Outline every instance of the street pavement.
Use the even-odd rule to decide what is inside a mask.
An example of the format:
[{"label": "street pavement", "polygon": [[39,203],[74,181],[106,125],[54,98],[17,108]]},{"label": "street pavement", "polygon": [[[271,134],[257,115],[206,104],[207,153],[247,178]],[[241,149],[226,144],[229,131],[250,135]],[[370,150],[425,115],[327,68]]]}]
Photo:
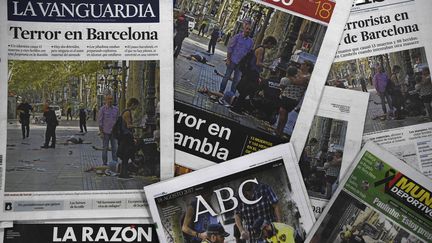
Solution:
[{"label": "street pavement", "polygon": [[[209,38],[199,36],[192,32],[189,37],[184,40],[180,56],[175,61],[175,99],[182,102],[199,109],[203,109],[212,113],[219,115],[248,127],[259,130],[263,132],[272,133],[274,129],[269,123],[256,118],[250,115],[239,116],[230,112],[228,108],[210,99],[208,95],[197,92],[202,88],[206,88],[214,92],[218,92],[222,77],[216,74],[215,70],[224,75],[225,69],[226,48],[222,42],[217,43],[216,49],[214,55],[207,55],[206,53],[208,46]],[[196,53],[198,53],[208,59],[208,62],[216,66],[215,67],[189,60],[184,57]],[[230,90],[231,81],[229,81],[226,90]]]},{"label": "street pavement", "polygon": [[[369,100],[369,104],[367,112],[367,115],[365,120],[364,133],[368,133],[396,128],[414,125],[426,122],[428,122],[423,120],[421,116],[406,116],[404,119],[400,120],[391,119],[387,119],[383,121],[378,118],[383,115],[382,107],[381,105],[381,101],[376,91],[373,87],[368,87],[368,91],[370,95]],[[352,88],[356,90],[361,90],[361,88]],[[388,111],[388,105],[386,105],[387,109]]]},{"label": "street pavement", "polygon": [[[103,174],[98,174],[94,171],[86,172],[89,168],[102,165],[101,152],[98,148],[102,148],[102,142],[98,134],[97,122],[90,120],[87,123],[88,133],[84,135],[80,133],[78,120],[68,121],[62,119],[56,130],[57,142],[55,149],[42,149],[45,135],[45,125],[30,124],[30,138],[22,139],[20,124],[15,120],[8,120],[7,139],[6,172],[5,192],[58,191],[114,190],[131,189],[142,189],[144,186],[155,182],[158,178],[152,177],[135,176],[132,180],[123,180],[119,179],[115,176],[110,176]],[[70,144],[65,141],[72,136],[84,139],[84,144]],[[111,161],[110,150],[108,153],[108,161]]]}]

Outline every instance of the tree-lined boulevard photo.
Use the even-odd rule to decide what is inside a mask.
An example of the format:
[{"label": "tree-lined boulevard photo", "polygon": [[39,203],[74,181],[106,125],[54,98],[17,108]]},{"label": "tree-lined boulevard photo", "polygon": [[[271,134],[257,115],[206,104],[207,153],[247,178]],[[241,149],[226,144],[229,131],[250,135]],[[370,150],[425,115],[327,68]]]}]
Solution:
[{"label": "tree-lined boulevard photo", "polygon": [[8,63],[8,117],[5,191],[13,192],[24,191],[67,191],[140,189],[146,185],[159,181],[160,173],[159,132],[159,61],[21,61],[15,60]]}]

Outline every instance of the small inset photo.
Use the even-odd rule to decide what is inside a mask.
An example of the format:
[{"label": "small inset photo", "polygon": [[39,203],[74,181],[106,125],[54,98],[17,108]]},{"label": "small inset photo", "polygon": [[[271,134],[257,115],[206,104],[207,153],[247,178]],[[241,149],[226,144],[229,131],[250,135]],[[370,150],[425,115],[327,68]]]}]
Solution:
[{"label": "small inset photo", "polygon": [[342,162],[348,122],[346,121],[323,117],[315,116],[302,154],[300,158],[299,164],[308,193],[310,197],[326,199],[330,199],[339,184],[339,178]]},{"label": "small inset photo", "polygon": [[424,48],[417,48],[407,50],[351,60],[333,63],[327,81],[327,85],[336,87],[356,90],[370,93],[368,110],[364,129],[364,133],[368,133],[413,125],[432,121],[432,84],[429,67]]}]

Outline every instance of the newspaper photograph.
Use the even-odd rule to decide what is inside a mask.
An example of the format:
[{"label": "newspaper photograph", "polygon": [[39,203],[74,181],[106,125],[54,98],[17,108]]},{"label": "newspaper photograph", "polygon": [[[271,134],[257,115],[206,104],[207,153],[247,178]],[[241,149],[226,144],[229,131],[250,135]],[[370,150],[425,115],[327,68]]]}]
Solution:
[{"label": "newspaper photograph", "polygon": [[368,142],[363,148],[361,152],[347,171],[339,187],[326,208],[308,236],[308,242],[362,242],[366,243],[373,242],[432,242],[432,214],[431,201],[432,181],[397,158],[373,142]]},{"label": "newspaper photograph", "polygon": [[2,229],[5,231],[0,233],[0,243],[26,243],[30,242],[35,243],[60,242],[118,242],[155,243],[159,242],[155,229],[154,224],[147,219],[128,218],[130,219],[105,219],[83,220],[42,221],[27,221],[15,222],[13,227]]},{"label": "newspaper photograph", "polygon": [[309,131],[303,135],[306,139],[306,144],[299,158],[299,165],[306,188],[316,217],[321,213],[324,207],[328,202],[339,184],[339,180],[361,149],[363,129],[367,109],[369,94],[350,90],[344,90],[333,87],[326,86],[323,92],[320,104]]},{"label": "newspaper photograph", "polygon": [[305,236],[312,226],[314,218],[293,150],[290,143],[272,147],[267,150],[248,155],[165,181],[144,187],[145,192],[160,241],[165,242],[262,242],[266,241],[299,242],[304,242]]},{"label": "newspaper photograph", "polygon": [[289,120],[297,124],[296,128],[308,130],[317,108],[326,76],[334,57],[339,39],[351,5],[351,1],[301,1],[297,0],[283,1],[266,0],[222,1],[206,1],[176,0],[174,10],[175,34],[174,39],[175,75],[174,73],[175,129],[174,140],[177,165],[190,170],[196,170],[213,164],[222,162],[283,143],[292,142],[296,151],[300,154],[306,139],[297,135],[288,124]]},{"label": "newspaper photograph", "polygon": [[327,85],[345,89],[349,89],[370,94],[368,109],[365,124],[363,141],[371,140],[391,151],[399,158],[403,160],[426,175],[431,176],[432,170],[432,162],[424,148],[424,143],[429,144],[432,126],[432,111],[431,107],[432,86],[429,63],[432,56],[430,10],[432,6],[431,1],[415,0],[385,0],[383,1],[356,1],[352,9],[333,64],[327,78]]},{"label": "newspaper photograph", "polygon": [[0,201],[2,206],[0,220],[75,218],[126,217],[149,217],[143,187],[173,176],[174,149],[173,144],[173,67],[172,52],[164,47],[172,45],[172,33],[164,30],[172,28],[172,19],[160,16],[171,16],[173,2],[148,0],[143,2],[110,0],[89,3],[81,0],[47,1],[22,1],[2,0],[2,54],[1,104],[1,124],[7,134],[0,139],[2,179]]}]

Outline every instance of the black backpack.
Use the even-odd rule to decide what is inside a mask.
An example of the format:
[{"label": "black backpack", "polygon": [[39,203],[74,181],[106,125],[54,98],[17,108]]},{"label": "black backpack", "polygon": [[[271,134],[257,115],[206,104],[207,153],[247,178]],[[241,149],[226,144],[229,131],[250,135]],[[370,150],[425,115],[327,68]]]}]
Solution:
[{"label": "black backpack", "polygon": [[[254,49],[251,49],[240,61],[238,65],[239,65],[239,70],[243,73],[248,72],[250,69],[251,71],[251,67],[256,61],[255,50],[264,46],[260,45]],[[263,55],[265,54],[264,52]]]},{"label": "black backpack", "polygon": [[124,134],[125,128],[125,123],[122,116],[124,112],[129,111],[131,111],[128,109],[124,111],[123,111],[122,115],[118,116],[116,121],[112,129],[111,136],[112,134],[113,138],[117,139],[117,140],[121,139]]},{"label": "black backpack", "polygon": [[243,56],[238,65],[239,65],[239,70],[244,73],[244,72],[248,72],[246,71],[250,70],[252,60],[255,54],[255,50],[251,50],[244,56]]},{"label": "black backpack", "polygon": [[113,138],[117,139],[117,140],[121,138],[122,134],[123,120],[122,116],[118,116],[116,121],[112,129],[112,130],[111,134]]}]

